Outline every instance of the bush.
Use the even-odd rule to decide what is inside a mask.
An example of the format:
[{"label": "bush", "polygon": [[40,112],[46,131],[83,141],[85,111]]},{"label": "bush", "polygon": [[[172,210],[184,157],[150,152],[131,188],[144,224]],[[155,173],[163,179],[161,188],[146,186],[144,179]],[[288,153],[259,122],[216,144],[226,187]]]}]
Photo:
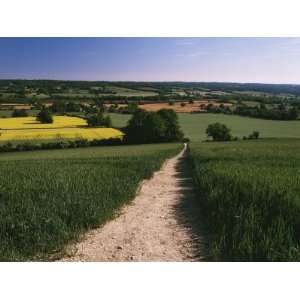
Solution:
[{"label": "bush", "polygon": [[215,141],[230,141],[232,138],[231,134],[231,130],[224,124],[218,123],[213,123],[215,124],[211,124],[207,127],[206,132],[207,136],[210,137]]},{"label": "bush", "polygon": [[88,147],[89,145],[89,141],[86,139],[78,139],[80,140],[76,140],[75,143],[77,147]]},{"label": "bush", "polygon": [[45,108],[43,108],[37,115],[36,120],[44,124],[51,123],[53,123],[53,117],[49,110],[48,110]]},{"label": "bush", "polygon": [[87,122],[89,127],[112,127],[112,124],[111,119],[109,115],[105,116],[104,117],[103,113],[99,112],[98,114],[95,114],[87,118]]},{"label": "bush", "polygon": [[41,150],[56,149],[75,148],[95,146],[107,146],[120,145],[124,144],[123,140],[119,138],[111,138],[107,139],[103,139],[99,140],[95,139],[89,142],[87,139],[81,139],[73,141],[72,140],[68,141],[63,141],[45,142],[38,144],[27,142],[22,143],[14,145],[9,142],[0,146],[0,152],[12,152],[19,151],[21,152],[26,151]]},{"label": "bush", "polygon": [[27,117],[28,115],[27,111],[23,109],[15,109],[12,114],[12,117]]},{"label": "bush", "polygon": [[185,143],[189,143],[190,141],[190,139],[186,137],[182,139],[182,142]]}]

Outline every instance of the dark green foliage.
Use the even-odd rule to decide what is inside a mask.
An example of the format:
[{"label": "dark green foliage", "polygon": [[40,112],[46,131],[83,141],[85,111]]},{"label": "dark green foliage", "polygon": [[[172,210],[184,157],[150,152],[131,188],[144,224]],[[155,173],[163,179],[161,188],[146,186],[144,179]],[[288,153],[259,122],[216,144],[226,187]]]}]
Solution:
[{"label": "dark green foliage", "polygon": [[67,102],[63,101],[57,101],[53,103],[50,108],[52,112],[57,113],[62,113],[62,114],[70,112],[79,112],[83,109],[81,109],[81,105],[78,103],[77,103],[70,101]]},{"label": "dark green foliage", "polygon": [[106,110],[103,100],[99,99],[95,99],[97,100],[94,100],[95,104],[95,106],[98,110],[100,113],[104,113]]},{"label": "dark green foliage", "polygon": [[142,146],[126,146],[107,148],[91,148],[43,151],[38,154],[34,152],[14,153],[4,154],[8,157],[0,160],[0,175],[1,179],[0,190],[0,261],[48,260],[57,258],[66,244],[77,239],[84,232],[102,224],[113,216],[118,208],[134,198],[139,183],[142,179],[150,177],[153,172],[159,168],[164,160],[176,154],[179,150],[179,145],[173,144],[172,145]]},{"label": "dark green foliage", "polygon": [[215,141],[230,141],[232,138],[231,134],[231,130],[224,124],[218,123],[219,122],[211,124],[207,127],[206,132],[207,136],[212,138]]},{"label": "dark green foliage", "polygon": [[27,117],[28,115],[27,111],[24,109],[15,109],[12,114],[12,117]]},{"label": "dark green foliage", "polygon": [[191,160],[194,181],[198,191],[200,205],[201,205],[211,233],[209,248],[211,259],[218,261],[300,261],[300,199],[299,194],[300,178],[299,174],[300,160],[300,140],[266,140],[235,143],[220,143],[192,144],[189,156]]},{"label": "dark green foliage", "polygon": [[249,139],[258,139],[259,137],[259,131],[254,131],[249,135]]},{"label": "dark green foliage", "polygon": [[53,123],[53,117],[51,113],[48,109],[44,108],[37,114],[36,120],[40,122],[45,124],[48,123]]},{"label": "dark green foliage", "polygon": [[267,109],[265,105],[263,104],[262,104],[258,107],[250,107],[245,105],[237,106],[235,110],[234,111],[235,114],[257,118],[276,120],[297,120],[299,115],[299,110],[295,107],[288,108],[282,104],[279,105],[277,109]]},{"label": "dark green foliage", "polygon": [[138,107],[138,103],[132,102],[130,103],[125,107],[122,108],[121,112],[125,114],[133,114],[139,109]]},{"label": "dark green foliage", "polygon": [[92,115],[87,118],[87,122],[89,127],[112,127],[112,124],[110,116],[108,115],[105,116],[103,113],[99,112],[99,113]]},{"label": "dark green foliage", "polygon": [[164,141],[169,142],[182,140],[184,135],[180,127],[177,114],[174,110],[170,109],[162,109],[157,112],[157,113],[164,121],[165,126]]},{"label": "dark green foliage", "polygon": [[183,139],[183,134],[180,128],[178,121],[177,114],[172,110],[163,109],[157,112],[147,112],[143,110],[137,110],[129,121],[127,126],[125,130],[126,135],[125,140],[130,143],[147,143],[168,142],[179,141]]},{"label": "dark green foliage", "polygon": [[0,145],[0,152],[5,152],[28,151],[39,150],[54,149],[75,148],[95,146],[105,146],[120,145],[124,144],[122,140],[118,138],[111,138],[107,139],[96,140],[96,139],[89,141],[85,139],[73,140],[68,141],[48,142],[39,143],[29,142],[22,143],[14,145],[10,143],[5,143],[7,144]]}]

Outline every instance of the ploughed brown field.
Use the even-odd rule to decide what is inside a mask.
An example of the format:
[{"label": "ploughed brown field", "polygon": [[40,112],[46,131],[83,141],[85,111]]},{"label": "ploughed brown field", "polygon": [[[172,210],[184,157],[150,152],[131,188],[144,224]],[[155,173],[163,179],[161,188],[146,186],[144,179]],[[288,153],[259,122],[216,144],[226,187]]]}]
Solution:
[{"label": "ploughed brown field", "polygon": [[2,109],[6,110],[7,109],[23,109],[28,110],[32,109],[33,106],[29,104],[25,104],[11,103],[1,103],[0,106],[1,111]]},{"label": "ploughed brown field", "polygon": [[[188,101],[178,102],[174,103],[173,105],[169,105],[169,103],[157,103],[145,104],[139,105],[139,107],[146,110],[147,111],[157,111],[164,108],[168,109],[172,109],[179,113],[189,113],[193,112],[206,111],[206,108],[208,104],[212,104],[214,106],[218,106],[222,103],[218,103],[214,101],[198,100],[199,101],[194,101],[194,103],[189,103]],[[232,104],[230,103],[223,103],[224,106],[232,106]],[[182,103],[186,104],[183,106],[180,104]]]},{"label": "ploughed brown field", "polygon": [[[233,105],[230,103],[223,103],[217,102],[213,100],[208,101],[206,100],[197,100],[192,103],[190,103],[187,101],[178,102],[174,102],[172,106],[170,104],[166,102],[162,103],[154,103],[140,104],[139,107],[147,111],[157,111],[161,109],[172,109],[179,113],[186,113],[206,111],[208,104],[210,104],[214,106],[218,106],[222,104],[225,106],[231,107]],[[119,104],[118,107],[125,107],[128,105],[124,104]],[[182,103],[186,104],[183,106],[180,104]],[[111,104],[106,105],[110,107]]]}]

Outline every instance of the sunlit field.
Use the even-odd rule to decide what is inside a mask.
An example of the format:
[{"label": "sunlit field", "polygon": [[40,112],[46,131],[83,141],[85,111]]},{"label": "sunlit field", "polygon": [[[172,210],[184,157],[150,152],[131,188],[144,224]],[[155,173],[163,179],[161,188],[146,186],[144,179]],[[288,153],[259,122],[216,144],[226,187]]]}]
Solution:
[{"label": "sunlit field", "polygon": [[299,196],[300,176],[299,170],[300,162],[300,139],[270,139],[254,141],[207,143],[191,143],[189,152],[195,186],[198,192],[198,199],[211,232],[209,247],[210,259],[218,261],[299,261],[300,257],[299,231],[300,225],[300,200]]},{"label": "sunlit field", "polygon": [[[256,130],[260,132],[260,137],[265,138],[300,138],[300,121],[286,121],[266,120],[234,115],[230,115],[206,113],[200,114],[179,113],[178,116],[181,127],[186,137],[188,137],[191,141],[198,142],[206,140],[206,129],[209,124],[217,122],[223,123],[231,129],[234,136],[241,138],[244,136],[248,136],[252,131]],[[131,116],[126,114],[120,114],[112,113],[111,116],[113,124],[117,127],[122,127],[126,125]]]},{"label": "sunlit field", "polygon": [[154,171],[158,170],[166,159],[173,156],[180,151],[182,145],[175,144],[166,144],[83,148],[77,149],[49,150],[32,152],[4,153],[0,154],[0,174],[1,178],[0,191],[1,198],[0,205],[0,261],[52,260],[62,256],[64,248],[68,243],[78,239],[81,234],[104,223],[115,215],[116,211],[125,203],[130,202],[134,197],[141,180],[150,177]]},{"label": "sunlit field", "polygon": [[77,117],[59,116],[54,116],[54,122],[50,124],[43,124],[39,122],[33,117],[11,118],[6,118],[0,119],[0,141],[20,141],[41,140],[64,139],[88,139],[86,140],[100,139],[117,138],[122,137],[122,132],[116,129],[110,128],[88,128],[87,125],[86,120]]},{"label": "sunlit field", "polygon": [[49,124],[43,124],[38,121],[37,121],[35,117],[28,117],[8,118],[4,118],[0,119],[0,128],[3,129],[43,129],[64,128],[68,128],[72,127],[85,126],[87,125],[86,120],[83,119],[78,117],[60,116],[53,116],[54,122]]}]

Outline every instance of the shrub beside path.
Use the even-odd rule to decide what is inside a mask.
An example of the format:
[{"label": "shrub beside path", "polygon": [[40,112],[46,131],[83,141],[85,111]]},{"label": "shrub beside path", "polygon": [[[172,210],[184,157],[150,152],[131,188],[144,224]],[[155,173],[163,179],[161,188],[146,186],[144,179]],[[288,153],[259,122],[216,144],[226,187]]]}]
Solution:
[{"label": "shrub beside path", "polygon": [[205,255],[205,240],[202,227],[199,222],[201,218],[186,160],[186,144],[184,149],[176,156],[166,161],[160,170],[154,173],[152,178],[143,182],[137,195],[131,204],[124,206],[116,218],[108,222],[102,227],[91,231],[77,244],[68,250],[69,254],[61,261],[197,261],[203,259]]}]

